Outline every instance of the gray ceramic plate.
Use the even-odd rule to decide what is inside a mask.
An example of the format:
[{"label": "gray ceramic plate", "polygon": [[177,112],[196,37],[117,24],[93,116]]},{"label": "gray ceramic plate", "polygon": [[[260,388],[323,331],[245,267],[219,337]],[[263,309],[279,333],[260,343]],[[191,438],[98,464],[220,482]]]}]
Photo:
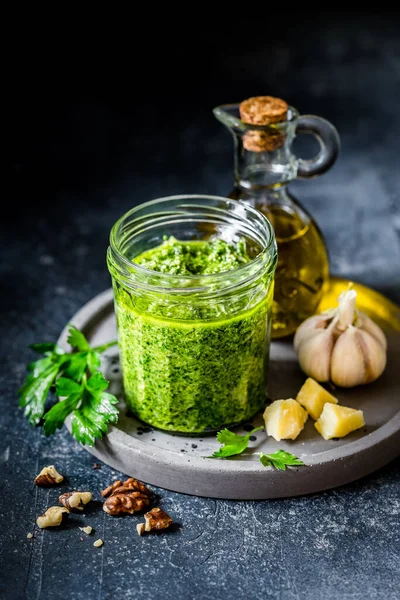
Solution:
[{"label": "gray ceramic plate", "polygon": [[[277,442],[261,431],[256,434],[248,447],[257,452],[271,453],[280,448],[287,450],[301,458],[307,466],[280,471],[262,466],[256,457],[250,453],[227,460],[207,459],[219,446],[214,435],[203,437],[189,437],[168,434],[152,428],[128,415],[124,403],[120,402],[120,418],[116,427],[111,427],[107,436],[93,448],[86,447],[92,454],[117,470],[151,484],[171,490],[195,495],[229,499],[264,499],[288,497],[316,492],[335,487],[357,479],[383,466],[400,453],[400,380],[399,376],[400,334],[389,327],[387,331],[389,346],[387,369],[377,382],[351,390],[335,390],[340,404],[364,410],[366,427],[340,440],[325,441],[314,428],[313,421],[309,419],[304,430],[294,442]],[[70,321],[83,331],[92,345],[99,345],[116,338],[116,329],[112,290],[107,290],[86,304]],[[306,378],[298,366],[291,342],[272,343],[271,352],[269,396],[274,399],[294,397]],[[117,348],[110,348],[104,357],[103,364],[105,375],[111,382],[111,391],[118,396],[122,391]],[[236,429],[238,434],[262,424],[261,415],[252,422]],[[67,328],[61,335],[58,343],[67,350]]]}]

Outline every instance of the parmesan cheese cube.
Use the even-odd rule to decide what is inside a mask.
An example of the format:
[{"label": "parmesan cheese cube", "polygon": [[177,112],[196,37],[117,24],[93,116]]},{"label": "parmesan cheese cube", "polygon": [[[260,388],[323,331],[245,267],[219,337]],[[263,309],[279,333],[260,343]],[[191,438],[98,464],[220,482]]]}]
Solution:
[{"label": "parmesan cheese cube", "polygon": [[289,399],[283,399],[274,401],[271,405],[267,407],[264,413],[264,418],[266,430],[268,435],[279,441],[283,439],[296,439],[303,429],[308,417],[306,410],[295,400],[291,398]]},{"label": "parmesan cheese cube", "polygon": [[341,438],[358,429],[365,425],[363,411],[329,403],[325,403],[321,416],[315,423],[315,427],[324,439]]},{"label": "parmesan cheese cube", "polygon": [[303,385],[296,397],[296,399],[307,411],[311,417],[315,420],[319,419],[325,404],[330,403],[337,404],[338,400],[323,387],[312,378],[308,378]]}]

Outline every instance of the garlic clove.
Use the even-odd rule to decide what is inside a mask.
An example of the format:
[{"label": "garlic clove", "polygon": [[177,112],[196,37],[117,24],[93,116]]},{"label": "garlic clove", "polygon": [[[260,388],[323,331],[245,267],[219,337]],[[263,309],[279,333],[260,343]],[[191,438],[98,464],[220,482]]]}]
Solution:
[{"label": "garlic clove", "polygon": [[355,309],[357,294],[355,290],[349,289],[340,295],[338,308],[330,310],[310,318],[303,322],[298,329],[294,338],[294,347],[297,354],[300,366],[307,375],[320,382],[331,380],[336,384],[342,387],[351,387],[368,383],[378,378],[386,367],[386,358],[387,340],[381,328],[364,313]]},{"label": "garlic clove", "polygon": [[367,332],[350,325],[340,336],[337,340],[332,352],[331,361],[331,379],[334,384],[343,387],[351,387],[368,383],[378,378],[382,373],[386,365],[386,353],[380,342],[374,337]]},{"label": "garlic clove", "polygon": [[311,335],[314,335],[315,331],[325,330],[328,326],[332,318],[332,315],[321,314],[313,316],[305,320],[298,328],[295,334],[293,343],[296,353],[301,343],[305,340],[305,339]]},{"label": "garlic clove", "polygon": [[355,290],[351,289],[341,294],[339,298],[338,319],[336,326],[340,332],[346,330],[351,324],[352,326],[355,316],[355,307],[357,294]]},{"label": "garlic clove", "polygon": [[383,372],[386,366],[387,360],[386,350],[376,338],[367,331],[359,330],[359,335],[362,340],[362,344],[364,345],[364,356],[367,366],[367,379],[366,383],[376,380]]},{"label": "garlic clove", "polygon": [[381,328],[370,318],[364,313],[360,311],[356,311],[357,313],[357,320],[356,325],[362,330],[367,332],[379,341],[385,350],[387,349],[387,340],[385,335]]},{"label": "garlic clove", "polygon": [[298,358],[300,366],[304,373],[320,382],[325,382],[330,380],[330,373],[331,357],[334,344],[334,335],[330,329],[316,329],[311,336],[304,338],[298,348]]},{"label": "garlic clove", "polygon": [[352,387],[364,383],[366,374],[365,368],[364,354],[361,345],[357,342],[358,330],[352,326],[345,331],[340,336],[337,340],[332,353],[331,362],[331,379],[334,384],[343,387]]}]

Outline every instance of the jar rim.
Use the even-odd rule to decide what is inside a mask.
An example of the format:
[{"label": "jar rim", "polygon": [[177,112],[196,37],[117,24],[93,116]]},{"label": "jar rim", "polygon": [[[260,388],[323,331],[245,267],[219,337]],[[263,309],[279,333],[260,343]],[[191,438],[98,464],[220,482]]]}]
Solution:
[{"label": "jar rim", "polygon": [[[184,292],[197,292],[206,291],[208,284],[219,283],[223,282],[226,277],[243,276],[239,283],[243,284],[247,279],[246,274],[264,269],[266,273],[273,271],[276,264],[277,247],[273,228],[269,220],[262,213],[246,203],[236,201],[226,197],[204,194],[182,194],[162,197],[141,203],[124,213],[115,223],[111,229],[110,236],[109,256],[118,264],[120,276],[124,270],[129,275],[128,279],[132,279],[132,274],[136,272],[152,279],[171,283],[171,287],[164,285],[160,286],[152,284],[151,288],[155,291],[167,291]],[[225,204],[226,208],[212,207],[211,202],[209,207],[219,214],[224,213],[239,222],[238,215],[231,209],[236,208],[243,218],[243,213],[253,217],[263,226],[267,239],[263,248],[257,255],[247,263],[230,270],[212,274],[192,275],[183,275],[157,272],[134,262],[125,256],[118,243],[118,235],[122,226],[128,221],[134,222],[134,216],[142,211],[159,205],[164,206],[168,203],[183,201],[187,201],[186,208],[199,206],[190,202],[195,200],[216,202]],[[179,281],[189,283],[200,279],[205,284],[198,287],[185,287],[177,284]],[[248,229],[254,233],[249,220]],[[157,213],[149,213],[148,217],[157,215]],[[160,214],[169,214],[164,212],[160,211]],[[203,209],[208,205],[203,204]],[[181,208],[185,208],[184,203]]]}]

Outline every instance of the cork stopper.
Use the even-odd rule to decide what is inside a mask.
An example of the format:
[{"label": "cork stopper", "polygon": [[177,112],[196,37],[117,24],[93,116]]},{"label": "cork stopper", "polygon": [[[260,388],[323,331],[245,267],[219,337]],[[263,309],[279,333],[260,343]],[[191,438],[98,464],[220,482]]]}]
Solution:
[{"label": "cork stopper", "polygon": [[287,120],[288,105],[284,100],[270,96],[257,96],[242,101],[239,107],[240,115],[242,121],[250,125],[267,126],[271,125],[271,128],[268,127],[264,130],[250,130],[246,132],[243,138],[243,145],[248,151],[259,152],[272,151],[282,146],[285,140],[284,134],[272,125],[283,122]]},{"label": "cork stopper", "polygon": [[259,125],[267,125],[280,122],[285,121],[287,117],[288,105],[284,100],[270,96],[258,96],[256,97],[252,97],[246,100],[242,101],[239,107],[241,120],[248,124]]}]

